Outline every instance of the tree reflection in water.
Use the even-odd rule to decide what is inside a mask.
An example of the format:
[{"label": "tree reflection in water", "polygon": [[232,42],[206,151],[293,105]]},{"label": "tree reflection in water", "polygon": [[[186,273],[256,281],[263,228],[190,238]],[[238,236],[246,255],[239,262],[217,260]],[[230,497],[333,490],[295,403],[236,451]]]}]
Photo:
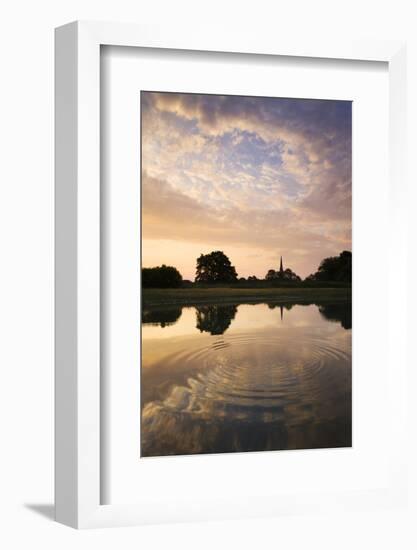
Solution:
[{"label": "tree reflection in water", "polygon": [[277,304],[273,303],[269,303],[268,305],[269,309],[273,309],[278,308],[280,309],[280,313],[281,321],[283,321],[284,309],[288,310],[287,311],[291,310],[294,305],[296,305],[295,303]]},{"label": "tree reflection in water", "polygon": [[[212,335],[221,335],[228,329],[236,315],[239,304],[223,305],[212,305],[196,306],[196,328],[201,332],[207,332]],[[160,309],[147,308],[142,311],[142,323],[163,327],[174,325],[181,317],[183,306],[171,306]],[[352,304],[344,302],[337,304],[316,304],[321,315],[327,320],[335,322],[339,322],[344,329],[352,329]],[[281,321],[284,319],[284,310],[289,311],[296,305],[301,305],[306,306],[310,304],[300,304],[294,303],[267,303],[269,309],[279,308]]]},{"label": "tree reflection in water", "polygon": [[[239,305],[222,303],[199,305],[168,305],[158,309],[144,308],[142,337],[141,394],[141,456],[157,456],[292,449],[350,447],[352,443],[351,344],[351,319],[351,303],[269,303]],[[176,329],[161,328],[177,323]]]},{"label": "tree reflection in water", "polygon": [[342,327],[346,329],[352,329],[352,307],[351,303],[342,303],[340,304],[334,304],[318,305],[319,312],[327,320],[336,322],[340,322]]},{"label": "tree reflection in water", "polygon": [[[344,303],[328,304],[322,304],[314,303],[318,308],[321,315],[327,320],[335,322],[339,322],[344,329],[352,329],[352,307],[351,302],[342,302]],[[284,317],[284,310],[290,311],[295,305],[302,305],[306,306],[311,304],[283,303],[285,304],[268,303],[269,310],[270,309],[280,308],[281,322]]]},{"label": "tree reflection in water", "polygon": [[196,328],[201,332],[208,332],[212,335],[221,335],[228,329],[237,312],[237,305],[211,305],[209,306],[202,306],[196,307]]},{"label": "tree reflection in water", "polygon": [[142,314],[142,323],[147,324],[151,324],[155,326],[159,326],[163,328],[174,324],[178,321],[181,316],[182,312],[182,307],[178,305],[177,307],[173,307],[161,309],[143,309]]}]

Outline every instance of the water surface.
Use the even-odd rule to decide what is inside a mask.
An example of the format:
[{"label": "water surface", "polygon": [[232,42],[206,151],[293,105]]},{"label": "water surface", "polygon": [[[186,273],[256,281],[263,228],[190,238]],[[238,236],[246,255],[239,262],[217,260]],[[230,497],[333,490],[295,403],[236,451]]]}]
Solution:
[{"label": "water surface", "polygon": [[141,456],[158,456],[203,453],[214,453],[351,446],[351,304],[301,305],[276,305],[272,304],[240,305],[211,304],[197,307],[182,307],[148,308],[143,311],[142,328],[141,414]]}]

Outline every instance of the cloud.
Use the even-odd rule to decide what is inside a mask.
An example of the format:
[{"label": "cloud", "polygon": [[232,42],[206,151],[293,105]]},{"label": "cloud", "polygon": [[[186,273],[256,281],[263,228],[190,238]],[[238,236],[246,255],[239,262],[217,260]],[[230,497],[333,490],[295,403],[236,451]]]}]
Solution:
[{"label": "cloud", "polygon": [[351,106],[350,102],[263,98],[142,92],[142,149],[143,223],[144,238],[154,240],[171,240],[213,243],[250,248],[253,255],[257,249],[271,252],[279,249],[298,259],[300,268],[308,273],[317,267],[318,254],[335,253],[350,246],[351,220]]},{"label": "cloud", "polygon": [[[275,254],[282,253],[288,258],[301,257],[309,263],[309,254],[316,258],[318,250],[320,255],[325,251],[335,253],[348,245],[349,226],[343,223],[337,226],[320,223],[314,217],[307,217],[302,210],[298,211],[250,209],[244,210],[237,208],[217,208],[209,207],[173,188],[168,182],[150,176],[144,172],[142,179],[142,216],[143,238],[148,241],[180,241],[202,243],[209,243],[216,248],[240,247],[251,251],[252,256],[256,256],[256,250]],[[183,260],[188,270],[192,269],[196,258],[188,258]],[[309,272],[309,267],[302,267],[302,271]],[[317,267],[317,259],[313,265]]]},{"label": "cloud", "polygon": [[351,137],[351,103],[343,101],[309,100],[265,98],[196,94],[165,93],[146,93],[143,108],[147,113],[151,110],[163,113],[171,113],[180,118],[195,122],[203,133],[209,135],[222,135],[235,129],[254,132],[266,141],[282,140],[292,145],[293,154],[300,147],[306,154],[309,162],[319,162],[324,153],[330,154],[337,149],[345,148],[348,154]]},{"label": "cloud", "polygon": [[[230,184],[232,179],[235,186],[245,187],[245,181],[257,191],[268,184],[271,192],[275,189],[279,191],[281,198],[288,191],[292,199],[296,190],[306,197],[312,193],[309,203],[318,207],[323,203],[314,200],[317,186],[333,187],[335,172],[338,179],[342,178],[349,183],[339,191],[345,191],[345,205],[349,208],[351,171],[350,103],[309,100],[238,98],[231,96],[219,96],[183,94],[146,93],[143,107],[144,117],[144,159],[146,169],[164,177],[167,169],[174,173],[181,167],[188,170],[188,176],[194,175],[185,184],[197,185],[198,181],[207,180],[222,194],[223,180]],[[248,202],[261,199],[248,195]],[[154,172],[157,163],[162,170]],[[268,167],[270,178],[264,178]],[[149,141],[154,145],[152,150],[148,145]],[[339,206],[334,214],[340,215]],[[326,203],[327,211],[332,207]]]}]

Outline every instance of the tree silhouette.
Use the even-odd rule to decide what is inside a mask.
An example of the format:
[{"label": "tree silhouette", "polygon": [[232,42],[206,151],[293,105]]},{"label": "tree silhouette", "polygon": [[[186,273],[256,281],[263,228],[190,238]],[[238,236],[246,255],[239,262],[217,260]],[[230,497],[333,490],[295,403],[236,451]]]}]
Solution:
[{"label": "tree silhouette", "polygon": [[171,266],[163,265],[159,267],[147,268],[142,268],[142,284],[143,288],[176,288],[182,285],[182,276],[176,268]]},{"label": "tree silhouette", "polygon": [[272,269],[270,269],[267,273],[265,277],[266,280],[273,281],[301,281],[301,278],[294,272],[290,269],[288,268],[283,271],[276,271]]},{"label": "tree silhouette", "polygon": [[280,273],[272,269],[269,269],[265,277],[266,280],[272,280],[276,278],[277,278],[277,274]]},{"label": "tree silhouette", "polygon": [[325,258],[320,264],[317,272],[307,277],[305,281],[328,281],[351,282],[352,278],[352,253],[349,251],[344,251],[338,256]]},{"label": "tree silhouette", "polygon": [[197,260],[196,274],[195,281],[205,283],[232,283],[237,281],[237,274],[234,266],[232,266],[228,257],[221,251],[214,251],[209,254],[203,255],[202,253]]}]

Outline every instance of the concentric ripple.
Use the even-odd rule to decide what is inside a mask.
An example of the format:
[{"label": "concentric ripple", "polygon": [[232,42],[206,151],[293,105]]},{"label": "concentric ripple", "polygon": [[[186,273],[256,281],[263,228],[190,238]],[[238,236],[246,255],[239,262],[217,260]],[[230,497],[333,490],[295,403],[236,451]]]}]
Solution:
[{"label": "concentric ripple", "polygon": [[343,329],[324,330],[309,326],[305,328],[291,328],[249,330],[205,338],[192,335],[152,368],[152,373],[141,383],[154,385],[156,393],[142,403],[142,456],[257,450],[348,446],[351,442],[351,334]]}]

